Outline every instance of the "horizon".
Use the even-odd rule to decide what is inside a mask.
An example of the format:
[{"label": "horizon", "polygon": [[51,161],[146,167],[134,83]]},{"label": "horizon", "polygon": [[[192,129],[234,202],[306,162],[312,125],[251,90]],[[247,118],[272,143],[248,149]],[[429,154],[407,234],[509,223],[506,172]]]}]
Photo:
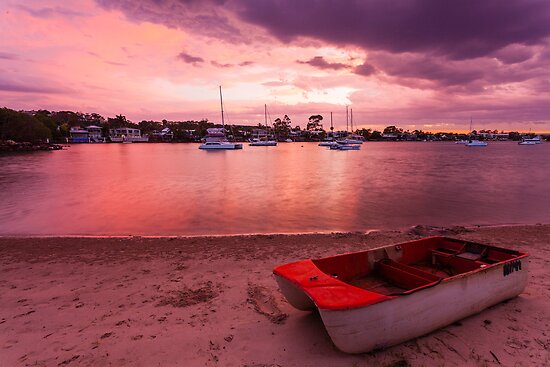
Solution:
[{"label": "horizon", "polygon": [[381,130],[392,125],[411,131],[416,129],[433,132],[466,132],[473,115],[474,130],[489,130],[550,133],[550,53],[547,46],[550,39],[550,4],[539,0],[478,3],[474,1],[451,2],[444,6],[435,1],[412,1],[400,6],[374,1],[350,1],[346,3],[293,1],[265,2],[258,4],[248,0],[190,2],[160,1],[90,0],[59,6],[55,1],[41,0],[21,3],[9,0],[0,4],[1,15],[0,30],[5,36],[0,54],[0,97],[7,108],[18,110],[44,109],[49,110],[92,111],[104,116],[125,115],[130,121],[159,120],[183,121],[207,119],[212,122],[219,120],[219,84],[223,87],[224,110],[228,123],[252,126],[263,121],[263,105],[267,104],[271,119],[288,115],[295,125],[303,127],[310,115],[322,114],[325,127],[332,110],[335,129],[345,130],[345,107],[353,108],[355,127]]}]

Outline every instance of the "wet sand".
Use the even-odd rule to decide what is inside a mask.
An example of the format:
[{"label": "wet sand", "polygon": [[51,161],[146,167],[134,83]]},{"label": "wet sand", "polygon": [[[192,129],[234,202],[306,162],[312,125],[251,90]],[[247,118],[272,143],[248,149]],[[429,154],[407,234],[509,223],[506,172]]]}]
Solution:
[{"label": "wet sand", "polygon": [[[0,366],[245,366],[249,367],[334,366],[540,366],[550,364],[550,275],[550,225],[482,228],[438,228],[416,227],[410,230],[360,233],[173,238],[0,238]],[[442,234],[530,252],[530,280],[524,294],[438,331],[385,350],[359,355],[344,354],[333,346],[318,315],[293,309],[279,293],[271,272],[275,266],[291,261],[352,251],[438,234]]]}]

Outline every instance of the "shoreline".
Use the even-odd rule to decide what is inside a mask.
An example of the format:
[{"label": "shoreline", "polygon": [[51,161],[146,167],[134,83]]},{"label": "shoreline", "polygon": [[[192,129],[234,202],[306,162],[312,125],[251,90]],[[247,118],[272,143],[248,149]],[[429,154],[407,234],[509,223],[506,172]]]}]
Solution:
[{"label": "shoreline", "polygon": [[[459,366],[542,365],[550,360],[550,326],[547,316],[550,255],[550,224],[489,227],[445,227],[415,226],[405,230],[387,230],[364,233],[265,234],[228,236],[160,237],[127,236],[109,237],[0,237],[0,351],[0,365],[77,366],[131,365],[136,366],[164,365],[264,367],[283,366],[415,366],[434,365]],[[529,264],[530,280],[524,294],[427,335],[381,351],[356,355],[343,354],[334,347],[317,314],[299,311],[291,307],[279,292],[271,272],[276,265],[307,258],[315,258],[380,246],[445,233],[451,236],[530,252]]]},{"label": "shoreline", "polygon": [[282,236],[305,235],[323,235],[346,234],[362,234],[366,235],[379,232],[398,231],[404,232],[416,228],[423,228],[427,230],[443,232],[463,228],[469,230],[484,228],[518,227],[529,226],[545,226],[550,225],[550,223],[537,223],[533,224],[511,223],[505,223],[503,224],[490,224],[468,225],[444,226],[420,225],[409,226],[392,230],[388,229],[375,229],[352,231],[315,231],[293,232],[273,232],[263,233],[259,232],[232,234],[204,234],[188,235],[184,234],[152,235],[132,235],[134,234],[122,235],[88,234],[19,234],[0,234],[0,240],[13,238],[14,239],[27,238],[31,239],[52,238],[95,238],[99,239],[118,238],[143,238],[150,239],[183,238],[209,238],[236,237],[267,236]]}]

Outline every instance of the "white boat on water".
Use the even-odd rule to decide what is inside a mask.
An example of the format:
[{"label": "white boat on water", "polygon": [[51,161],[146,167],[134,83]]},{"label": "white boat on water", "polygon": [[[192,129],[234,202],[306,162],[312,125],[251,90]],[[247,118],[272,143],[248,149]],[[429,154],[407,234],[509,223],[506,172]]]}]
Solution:
[{"label": "white boat on water", "polygon": [[317,310],[330,337],[339,350],[349,353],[362,353],[389,347],[432,332],[508,299],[518,296],[525,289],[528,279],[529,254],[518,251],[456,239],[441,237],[432,237],[419,240],[362,251],[318,259],[308,259],[280,266],[272,270],[281,291],[291,305],[300,310]]},{"label": "white boat on water", "polygon": [[318,146],[322,146],[329,147],[333,145],[338,144],[334,141],[332,140],[327,140],[320,142],[318,145]]},{"label": "white boat on water", "polygon": [[341,144],[354,144],[358,145],[363,144],[364,140],[360,135],[352,134],[341,140],[336,141]]},{"label": "white boat on water", "polygon": [[464,144],[465,146],[470,147],[484,147],[488,145],[488,143],[486,142],[471,138],[475,134],[472,134],[472,119],[471,117],[470,126],[470,139]]},{"label": "white boat on water", "polygon": [[455,144],[461,144],[463,145],[468,143],[468,140],[458,140],[460,141],[456,141]]},{"label": "white boat on water", "polygon": [[517,143],[519,144],[517,145],[534,145],[541,144],[534,141],[531,141],[525,140]]},{"label": "white boat on water", "polygon": [[249,144],[249,146],[277,146],[277,142],[273,140],[259,140],[253,139]]},{"label": "white boat on water", "polygon": [[[265,135],[265,140],[260,137],[254,138],[249,144],[249,146],[277,146],[277,141],[269,138],[268,134],[268,130],[266,130],[266,134]],[[267,113],[267,107],[268,106],[264,105],[264,111],[265,123],[266,129],[268,128]]]},{"label": "white boat on water", "polygon": [[530,144],[521,144],[524,145],[533,145],[529,143],[537,144],[541,144],[542,141],[540,136],[535,136],[537,137],[529,138],[523,138],[522,142],[526,142]]},{"label": "white boat on water", "polygon": [[465,146],[470,147],[484,147],[488,145],[488,143],[483,141],[477,140],[473,139],[475,140],[471,140],[466,143]]},{"label": "white boat on water", "polygon": [[[353,110],[351,110],[350,118],[351,128],[351,133],[343,139],[336,141],[340,144],[359,144],[357,145],[363,144],[364,140],[364,138],[360,135],[353,133],[354,129],[353,128]],[[348,110],[346,105],[346,126],[348,123]]]},{"label": "white boat on water", "polygon": [[222,128],[211,128],[207,129],[207,134],[204,140],[204,143],[199,146],[199,149],[210,150],[231,150],[242,149],[243,145],[239,143],[229,142],[226,136],[226,133],[224,119],[223,103],[221,86],[219,87],[220,93],[220,100],[222,123]]},{"label": "white boat on water", "polygon": [[224,128],[207,128],[207,134],[204,140],[204,143],[199,146],[199,149],[214,150],[225,150],[242,149],[244,145],[238,143],[229,142],[226,137],[226,132]]},{"label": "white boat on water", "polygon": [[332,150],[360,150],[360,145],[354,145],[341,143],[340,141],[336,143],[331,145],[330,145],[329,149]]}]

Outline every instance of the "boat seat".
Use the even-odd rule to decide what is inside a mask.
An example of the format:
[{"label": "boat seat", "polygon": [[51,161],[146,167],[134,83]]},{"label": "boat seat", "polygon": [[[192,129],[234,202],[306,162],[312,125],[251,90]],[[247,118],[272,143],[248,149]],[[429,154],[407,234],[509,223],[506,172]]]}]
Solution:
[{"label": "boat seat", "polygon": [[479,268],[482,266],[488,264],[481,261],[482,254],[478,254],[467,252],[462,252],[454,254],[445,253],[437,250],[431,250],[432,264],[442,266],[451,269],[453,275],[459,274],[471,271]]},{"label": "boat seat", "polygon": [[427,272],[389,259],[384,259],[376,262],[376,271],[385,279],[391,283],[403,289],[410,290],[425,286],[437,282],[442,279],[436,275]]}]

